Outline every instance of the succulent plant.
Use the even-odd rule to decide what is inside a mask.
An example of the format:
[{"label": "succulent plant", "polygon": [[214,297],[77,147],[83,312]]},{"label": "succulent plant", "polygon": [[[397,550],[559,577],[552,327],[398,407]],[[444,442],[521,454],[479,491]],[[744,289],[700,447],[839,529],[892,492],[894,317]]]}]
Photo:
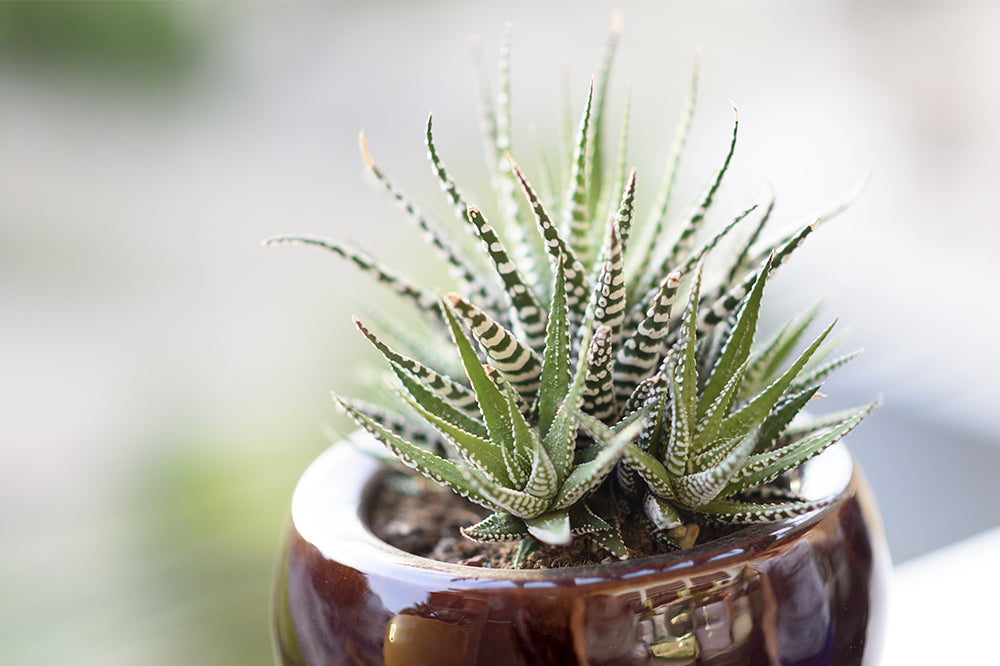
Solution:
[{"label": "succulent plant", "polygon": [[[279,237],[266,242],[312,244],[340,255],[414,305],[457,348],[459,364],[431,355],[420,361],[405,350],[430,350],[434,345],[395,331],[398,350],[355,318],[356,326],[388,362],[403,412],[335,396],[341,409],[407,466],[492,511],[484,520],[463,530],[473,540],[567,545],[575,535],[588,534],[617,558],[629,555],[622,528],[640,523],[662,542],[690,546],[698,522],[742,524],[779,519],[812,511],[833,500],[806,501],[796,496],[787,474],[847,434],[879,403],[812,420],[803,414],[824,379],[856,354],[825,360],[837,344],[828,340],[832,325],[796,353],[817,308],[793,320],[763,345],[754,344],[764,285],[818,224],[842,211],[842,205],[769,244],[758,241],[775,201],[738,212],[717,232],[696,246],[736,145],[738,118],[721,164],[694,206],[680,217],[670,214],[674,177],[693,111],[698,81],[697,64],[659,192],[646,224],[635,224],[636,171],[625,172],[629,107],[626,99],[615,165],[605,174],[602,131],[608,76],[619,32],[614,25],[590,85],[574,139],[563,151],[563,196],[554,204],[555,178],[542,151],[536,151],[541,197],[510,153],[509,29],[502,41],[499,94],[494,105],[479,61],[480,103],[492,183],[500,213],[491,221],[461,193],[438,154],[429,117],[425,137],[431,166],[447,198],[483,251],[478,254],[413,202],[373,163],[361,134],[362,155],[373,180],[391,196],[448,264],[460,287],[442,296],[405,278],[350,245],[311,237]],[[744,236],[724,255],[716,246],[739,227]],[[673,310],[686,287],[686,306]]]}]

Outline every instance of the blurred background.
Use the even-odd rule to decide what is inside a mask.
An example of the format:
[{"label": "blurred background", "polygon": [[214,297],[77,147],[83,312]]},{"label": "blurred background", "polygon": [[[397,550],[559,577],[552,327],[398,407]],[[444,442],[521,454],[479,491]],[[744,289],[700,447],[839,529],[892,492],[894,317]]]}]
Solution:
[{"label": "blurred background", "polygon": [[[268,609],[271,570],[295,481],[308,462],[328,445],[323,426],[347,429],[329,404],[328,389],[358,395],[364,378],[352,361],[370,354],[350,323],[355,291],[371,286],[333,256],[305,248],[261,248],[265,236],[299,232],[352,240],[410,275],[420,272],[409,252],[416,237],[381,195],[363,183],[356,142],[363,127],[378,165],[431,211],[451,217],[424,159],[423,124],[433,110],[438,148],[470,198],[490,204],[478,135],[468,36],[479,33],[492,64],[505,20],[513,23],[514,154],[530,165],[529,121],[552,152],[557,146],[559,76],[567,65],[576,105],[581,103],[614,6],[606,2],[251,3],[0,3],[0,662],[14,664],[270,664]],[[714,221],[776,189],[776,231],[836,204],[871,170],[869,188],[848,212],[819,231],[779,276],[767,296],[771,325],[828,293],[826,316],[852,332],[846,345],[867,350],[825,389],[831,410],[885,395],[886,406],[849,439],[880,500],[894,559],[902,563],[1000,523],[997,318],[1000,132],[994,119],[1000,104],[1000,3],[961,1],[823,1],[713,2],[623,2],[625,23],[611,88],[609,115],[617,123],[626,82],[632,85],[632,159],[640,175],[639,211],[648,210],[685,92],[696,47],[701,49],[702,89],[677,196],[691,201],[724,154],[734,101],[740,109],[741,139]]]}]

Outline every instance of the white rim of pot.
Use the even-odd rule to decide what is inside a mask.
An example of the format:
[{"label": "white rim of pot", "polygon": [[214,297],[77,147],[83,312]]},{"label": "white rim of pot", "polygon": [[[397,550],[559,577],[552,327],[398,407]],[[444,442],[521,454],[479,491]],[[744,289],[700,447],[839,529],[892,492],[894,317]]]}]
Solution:
[{"label": "white rim of pot", "polygon": [[[388,562],[432,575],[436,571],[454,582],[458,579],[492,580],[498,583],[511,582],[550,581],[554,578],[576,578],[578,584],[593,581],[598,570],[602,578],[630,578],[668,569],[680,573],[701,563],[700,553],[707,549],[716,550],[721,543],[746,534],[774,539],[814,522],[831,507],[773,523],[748,526],[729,536],[686,550],[632,560],[618,561],[606,564],[538,570],[490,569],[437,561],[411,554],[387,544],[372,533],[366,522],[364,498],[383,465],[371,452],[380,450],[380,445],[366,432],[358,430],[347,440],[336,443],[317,457],[304,472],[294,491],[291,508],[292,525],[304,540],[317,548],[325,557],[366,572],[374,568],[386,574],[384,563]],[[854,461],[845,444],[838,442],[802,466],[797,491],[804,499],[817,500],[844,494],[854,474]],[[743,548],[735,547],[729,551],[713,556],[710,561],[719,566],[729,556],[736,558],[744,554]],[[637,564],[645,561],[657,566],[648,568]],[[354,471],[349,475],[342,474],[346,468]],[[331,478],[339,479],[337,484],[330,483]]]}]

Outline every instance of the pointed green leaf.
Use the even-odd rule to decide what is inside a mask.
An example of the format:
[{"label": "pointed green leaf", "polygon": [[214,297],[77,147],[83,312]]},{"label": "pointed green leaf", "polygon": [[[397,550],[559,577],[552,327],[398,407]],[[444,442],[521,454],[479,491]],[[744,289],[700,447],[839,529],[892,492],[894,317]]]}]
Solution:
[{"label": "pointed green leaf", "polygon": [[680,338],[671,350],[670,356],[674,359],[674,366],[666,365],[667,377],[673,398],[671,406],[671,430],[666,452],[666,465],[671,474],[679,477],[687,472],[689,453],[693,440],[693,432],[696,420],[698,378],[695,353],[696,339],[696,324],[703,266],[701,263],[696,270],[687,305],[682,316],[680,328]]},{"label": "pointed green leaf", "polygon": [[458,427],[420,405],[416,400],[409,399],[403,394],[404,400],[425,419],[441,432],[454,446],[458,451],[463,459],[475,466],[494,481],[501,484],[508,485],[512,484],[503,452],[499,446]]},{"label": "pointed green leaf", "polygon": [[828,506],[835,501],[835,497],[812,501],[799,501],[772,503],[761,503],[726,501],[715,502],[699,507],[698,514],[716,523],[742,525],[761,523],[768,523],[793,518]]},{"label": "pointed green leaf", "polygon": [[534,215],[537,226],[541,234],[554,271],[556,263],[562,266],[567,287],[566,300],[571,319],[577,321],[582,320],[584,311],[590,292],[585,268],[571,247],[563,238],[556,226],[552,223],[551,218],[524,175],[510,157],[512,170],[519,182]]},{"label": "pointed green leaf", "polygon": [[[363,130],[359,135],[359,144],[365,166],[376,182],[395,202],[406,218],[420,230],[428,244],[435,248],[447,264],[454,278],[467,286],[468,292],[483,302],[492,300],[490,291],[479,275],[480,271],[467,260],[465,254],[447,233],[388,178],[375,164],[368,150]],[[430,142],[431,122],[429,117],[427,127],[427,137]],[[455,185],[451,183],[453,191]]]},{"label": "pointed green leaf", "polygon": [[605,325],[600,325],[595,329],[587,359],[587,368],[583,393],[583,411],[601,419],[609,418],[615,411],[615,398],[612,371],[612,335],[611,328]]},{"label": "pointed green leaf", "polygon": [[677,264],[680,257],[692,247],[696,235],[700,230],[708,211],[711,207],[715,196],[728,169],[734,153],[737,140],[739,123],[737,110],[733,107],[734,123],[727,154],[712,180],[702,195],[697,205],[686,220],[681,232],[670,253],[670,260],[666,261],[666,266],[672,266]]},{"label": "pointed green leaf", "polygon": [[[702,310],[698,325],[700,330],[707,330],[719,323],[728,319],[747,293],[756,278],[756,274],[750,274],[741,282],[720,295],[713,295],[712,306]],[[772,275],[791,255],[815,229],[817,222],[813,222],[800,230],[772,248],[773,255],[770,272]],[[763,257],[767,257],[769,253],[764,253]]]},{"label": "pointed green leaf", "polygon": [[264,245],[294,244],[314,246],[330,251],[353,263],[357,268],[384,284],[396,295],[415,304],[419,310],[433,317],[439,316],[436,310],[437,297],[434,293],[419,286],[407,279],[402,277],[361,251],[344,244],[328,240],[304,236],[302,237],[275,237],[264,240]]},{"label": "pointed green leaf", "polygon": [[578,127],[569,181],[562,210],[562,230],[569,235],[569,243],[577,257],[584,265],[590,265],[593,260],[594,251],[591,243],[587,204],[587,173],[588,133],[592,101],[594,92],[594,82],[592,78],[583,114]]},{"label": "pointed green leaf", "polygon": [[[620,237],[621,251],[623,254],[628,247],[633,222],[634,204],[637,182],[636,171],[633,167],[622,187],[622,196],[617,210],[614,214],[614,228]],[[626,287],[623,280],[622,288]]]},{"label": "pointed green leaf", "polygon": [[655,375],[648,380],[650,388],[642,404],[642,410],[648,412],[648,416],[643,419],[643,428],[640,433],[636,445],[659,460],[662,456],[669,436],[670,420],[667,411],[668,401],[670,397],[667,376],[667,365],[673,362],[672,357],[668,355]]},{"label": "pointed green leaf", "polygon": [[676,507],[669,501],[652,493],[647,493],[644,500],[643,507],[647,516],[659,530],[664,531],[682,526],[684,522]]},{"label": "pointed green leaf", "polygon": [[[835,371],[855,358],[860,354],[862,350],[857,350],[843,355],[812,369],[806,367],[804,373],[793,383],[792,388],[795,389],[821,383]],[[816,353],[816,357],[821,356],[822,350]]]},{"label": "pointed green leaf", "polygon": [[576,465],[566,478],[553,502],[553,508],[559,509],[574,505],[600,485],[607,477],[621,456],[623,449],[635,439],[643,423],[636,421],[618,433],[614,433],[598,420],[581,413],[580,417],[581,423],[586,419],[588,433],[599,434],[596,438],[603,447],[595,458],[589,462]]},{"label": "pointed green leaf", "polygon": [[490,515],[480,522],[468,527],[461,528],[462,534],[475,541],[484,542],[505,542],[521,540],[529,535],[524,521],[505,512],[499,511]]},{"label": "pointed green leaf", "polygon": [[613,16],[611,26],[595,71],[593,100],[587,145],[587,154],[585,162],[587,166],[585,181],[587,185],[588,196],[587,207],[587,218],[597,219],[597,205],[603,188],[604,164],[602,147],[603,141],[604,115],[606,107],[606,95],[611,68],[621,30],[622,20],[622,13],[619,9]]},{"label": "pointed green leaf", "polygon": [[720,462],[709,468],[685,475],[675,480],[674,487],[679,500],[687,507],[697,507],[718,499],[722,491],[752,453],[757,443],[758,431],[754,429],[741,439],[735,440],[725,456]]},{"label": "pointed green leaf", "polygon": [[427,149],[427,155],[431,162],[432,169],[442,189],[451,203],[456,217],[462,222],[466,222],[466,213],[468,204],[450,175],[439,155],[433,137],[433,115],[429,113],[425,128],[425,145]]},{"label": "pointed green leaf", "polygon": [[747,397],[759,392],[778,377],[780,368],[792,352],[806,330],[814,320],[820,309],[821,304],[816,304],[809,310],[789,320],[778,332],[763,344],[747,372],[747,380],[745,386],[741,391],[741,397]]},{"label": "pointed green leaf", "polygon": [[591,537],[598,545],[606,550],[619,560],[623,560],[628,558],[628,549],[622,537],[620,529],[616,522],[611,522],[608,529],[594,532]]},{"label": "pointed green leaf", "polygon": [[786,430],[788,426],[818,391],[818,386],[812,387],[783,397],[764,421],[760,433],[760,443],[757,450],[762,452],[771,450],[780,437]]},{"label": "pointed green leaf", "polygon": [[529,346],[536,349],[540,348],[545,322],[545,316],[540,304],[519,271],[516,264],[511,259],[495,231],[476,206],[469,206],[467,210],[467,218],[478,236],[504,286],[505,291],[511,303],[513,317],[523,331]]},{"label": "pointed green leaf", "polygon": [[666,499],[675,499],[675,494],[671,482],[671,475],[663,464],[651,455],[632,444],[627,444],[622,451],[622,460],[624,464],[638,473],[647,484],[651,492]]},{"label": "pointed green leaf", "polygon": [[519,409],[512,389],[507,385],[504,394],[507,401],[509,418],[511,419],[513,439],[512,446],[503,449],[504,460],[508,469],[508,474],[517,488],[524,490],[529,479],[528,475],[533,467],[532,462],[533,451],[541,446],[537,435],[527,422]]},{"label": "pointed green leaf", "polygon": [[487,500],[468,484],[456,465],[407,442],[356,409],[347,400],[335,395],[334,399],[347,416],[383,444],[405,465],[416,470],[430,479],[447,486],[458,494],[484,506],[488,506]]},{"label": "pointed green leaf", "polygon": [[419,382],[441,399],[463,410],[474,409],[476,403],[475,396],[472,391],[417,361],[398,353],[381,340],[356,317],[351,318],[358,329],[383,356],[389,363],[397,365],[408,372]]},{"label": "pointed green leaf", "polygon": [[[369,419],[378,423],[397,436],[433,453],[443,452],[445,445],[442,435],[427,424],[420,423],[395,413],[378,405],[355,399],[351,401],[352,408]],[[342,436],[338,436],[330,440],[335,441],[347,438]]]},{"label": "pointed green leaf", "polygon": [[541,542],[552,545],[563,546],[568,545],[572,539],[569,514],[565,511],[556,511],[533,518],[525,520],[529,534]]},{"label": "pointed green leaf", "polygon": [[[402,355],[415,359],[419,357],[421,363],[439,374],[450,378],[462,374],[460,362],[452,352],[450,344],[439,344],[437,339],[430,341],[444,330],[440,327],[443,323],[439,309],[429,327],[426,322],[407,317],[399,319],[398,308],[393,304],[382,305],[371,301],[358,301],[356,305],[366,321],[366,326],[372,330],[378,330],[380,339]],[[474,413],[479,413],[471,390],[461,385],[468,393],[468,405]]]},{"label": "pointed green leaf", "polygon": [[409,372],[395,363],[390,363],[391,368],[409,395],[426,410],[437,415],[455,426],[482,438],[488,437],[488,429],[481,423],[453,405],[435,394]]},{"label": "pointed green leaf", "polygon": [[488,375],[484,367],[480,362],[470,342],[458,321],[456,313],[447,301],[442,301],[442,307],[454,341],[459,350],[461,359],[474,390],[489,434],[489,439],[501,447],[512,446],[513,436],[505,398]]},{"label": "pointed green leaf", "polygon": [[515,516],[526,520],[543,514],[549,506],[549,501],[495,482],[475,467],[465,466],[456,466],[469,487],[495,508],[509,513]]},{"label": "pointed green leaf", "polygon": [[[699,60],[696,56],[694,63],[684,108],[679,119],[674,138],[663,174],[646,227],[650,230],[642,237],[644,247],[655,247],[659,245],[664,228],[680,159],[688,134],[696,101],[699,78]],[[644,252],[640,256],[642,260],[633,273],[633,279],[629,286],[630,299],[636,293],[640,279],[647,274],[650,262],[653,257],[653,252]]]},{"label": "pointed green leaf", "polygon": [[[602,262],[587,309],[593,316],[596,324],[610,326],[612,333],[612,347],[617,348],[620,343],[622,322],[624,321],[626,308],[626,294],[624,284],[624,263],[623,248],[619,232],[620,225],[617,220],[610,224],[602,251]],[[634,179],[630,179],[630,183],[634,185]]]},{"label": "pointed green leaf", "polygon": [[535,397],[539,387],[542,365],[542,360],[533,350],[523,344],[508,330],[496,321],[486,312],[455,293],[445,294],[445,299],[455,312],[461,316],[491,361],[491,365],[502,373],[519,395],[530,401]]},{"label": "pointed green leaf", "polygon": [[728,415],[737,395],[750,359],[747,359],[734,373],[715,400],[709,407],[703,418],[700,419],[697,425],[693,445],[693,450],[695,454],[699,453],[709,447],[713,446],[716,441],[723,420]]},{"label": "pointed green leaf", "polygon": [[564,275],[562,264],[558,263],[556,267],[551,306],[549,312],[538,401],[539,431],[543,437],[547,434],[558,408],[565,396],[570,383],[568,316]]},{"label": "pointed green leaf", "polygon": [[774,192],[772,187],[768,202],[763,212],[751,231],[742,242],[740,250],[733,254],[729,271],[722,283],[727,290],[731,285],[753,265],[750,258],[752,248],[772,215],[776,201]]},{"label": "pointed green leaf", "polygon": [[698,419],[703,418],[712,404],[723,391],[738,368],[745,367],[750,354],[751,346],[755,335],[763,291],[773,259],[773,255],[762,266],[752,288],[738,311],[735,325],[729,330],[719,358],[710,374],[698,403]]},{"label": "pointed green leaf", "polygon": [[529,477],[524,487],[524,491],[534,496],[547,500],[554,498],[558,492],[560,485],[560,478],[557,470],[548,452],[536,435],[532,440],[532,453]]},{"label": "pointed green leaf", "polygon": [[731,415],[726,418],[720,427],[719,437],[726,439],[742,435],[757,425],[761,424],[804,366],[833,328],[835,323],[830,325],[798,358],[781,377]]},{"label": "pointed green leaf", "polygon": [[776,450],[753,455],[749,458],[741,471],[726,487],[722,492],[722,496],[727,497],[748,488],[768,483],[779,475],[800,465],[818,454],[848,433],[881,404],[881,400],[877,400],[856,410],[847,418],[834,427],[820,431]]},{"label": "pointed green leaf", "polygon": [[578,416],[581,403],[584,380],[586,373],[586,351],[589,347],[590,340],[589,329],[585,329],[587,334],[581,344],[581,351],[574,376],[564,399],[556,412],[551,425],[543,438],[543,445],[555,468],[560,484],[565,480],[572,464],[576,441]]},{"label": "pointed green leaf", "polygon": [[572,535],[576,536],[586,534],[593,534],[611,529],[611,524],[600,517],[583,502],[576,504],[568,509],[570,519]]},{"label": "pointed green leaf", "polygon": [[[795,441],[825,429],[837,426],[845,420],[851,418],[858,408],[852,408],[810,417],[791,424],[786,428],[782,437],[790,441]],[[881,397],[877,402],[881,405]]]}]

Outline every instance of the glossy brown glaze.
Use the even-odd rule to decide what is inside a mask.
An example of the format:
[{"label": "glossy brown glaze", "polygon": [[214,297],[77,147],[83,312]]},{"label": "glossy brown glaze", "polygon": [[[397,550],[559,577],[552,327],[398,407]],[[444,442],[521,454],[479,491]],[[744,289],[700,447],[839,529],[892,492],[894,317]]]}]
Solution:
[{"label": "glossy brown glaze", "polygon": [[314,462],[295,489],[290,526],[277,569],[274,610],[276,654],[280,664],[399,666],[469,664],[505,666],[524,664],[630,665],[637,664],[876,664],[884,625],[884,600],[889,558],[870,492],[846,450],[839,444],[808,464],[802,478],[804,494],[840,493],[840,500],[828,509],[786,522],[751,527],[687,551],[597,566],[537,571],[499,571],[447,564],[419,558],[390,547],[373,536],[362,522],[365,492],[372,492],[378,464],[348,446],[335,446]]}]

